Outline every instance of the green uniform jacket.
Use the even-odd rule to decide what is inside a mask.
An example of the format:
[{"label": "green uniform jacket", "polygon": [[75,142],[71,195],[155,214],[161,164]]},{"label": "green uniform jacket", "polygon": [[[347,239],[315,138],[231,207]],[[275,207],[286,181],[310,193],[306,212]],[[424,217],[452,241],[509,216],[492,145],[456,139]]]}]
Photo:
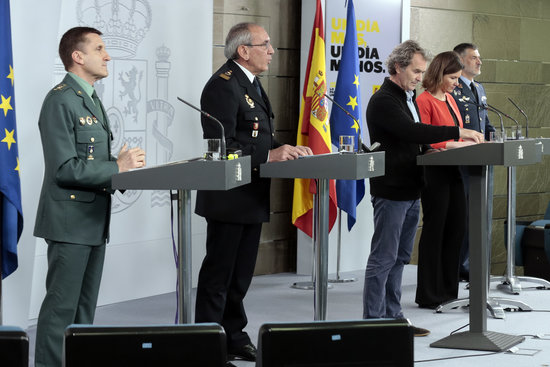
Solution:
[{"label": "green uniform jacket", "polygon": [[51,90],[45,98],[40,115],[39,123],[45,163],[44,177],[37,214],[34,235],[49,240],[87,245],[100,245],[108,238],[111,200],[111,176],[118,172],[118,166],[110,153],[111,133],[106,113],[102,106],[96,106],[92,100],[79,86],[75,79],[67,74],[62,82]]}]

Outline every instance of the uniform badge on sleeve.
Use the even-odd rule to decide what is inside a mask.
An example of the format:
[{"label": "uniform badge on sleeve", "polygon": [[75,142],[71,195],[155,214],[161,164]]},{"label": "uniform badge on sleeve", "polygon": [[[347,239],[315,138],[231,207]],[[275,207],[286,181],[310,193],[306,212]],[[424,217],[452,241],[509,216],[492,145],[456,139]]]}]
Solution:
[{"label": "uniform badge on sleeve", "polygon": [[244,96],[246,101],[250,107],[251,108],[255,108],[255,106],[254,101],[247,95],[249,94],[245,94]]}]

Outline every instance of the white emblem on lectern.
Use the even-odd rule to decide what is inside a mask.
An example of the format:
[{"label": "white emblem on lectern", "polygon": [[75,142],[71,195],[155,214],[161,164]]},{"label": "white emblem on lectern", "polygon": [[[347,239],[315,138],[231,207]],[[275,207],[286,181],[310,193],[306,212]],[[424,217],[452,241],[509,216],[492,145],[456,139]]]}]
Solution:
[{"label": "white emblem on lectern", "polygon": [[368,171],[370,172],[374,172],[375,170],[375,161],[373,157],[371,156],[369,159],[368,167]]},{"label": "white emblem on lectern", "polygon": [[522,145],[519,145],[518,148],[518,158],[519,160],[523,160],[524,158],[523,149]]},{"label": "white emblem on lectern", "polygon": [[238,182],[242,181],[242,170],[240,162],[237,162],[236,167],[235,165],[236,181]]}]

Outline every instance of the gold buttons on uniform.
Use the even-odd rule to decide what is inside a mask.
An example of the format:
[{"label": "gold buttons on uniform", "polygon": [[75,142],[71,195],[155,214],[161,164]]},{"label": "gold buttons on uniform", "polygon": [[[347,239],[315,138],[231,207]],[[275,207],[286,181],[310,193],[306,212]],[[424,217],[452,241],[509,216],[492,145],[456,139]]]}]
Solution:
[{"label": "gold buttons on uniform", "polygon": [[91,137],[90,140],[92,143],[95,142],[95,138],[93,137]]},{"label": "gold buttons on uniform", "polygon": [[71,194],[70,197],[71,200],[75,200],[76,198],[77,197],[73,194]]}]

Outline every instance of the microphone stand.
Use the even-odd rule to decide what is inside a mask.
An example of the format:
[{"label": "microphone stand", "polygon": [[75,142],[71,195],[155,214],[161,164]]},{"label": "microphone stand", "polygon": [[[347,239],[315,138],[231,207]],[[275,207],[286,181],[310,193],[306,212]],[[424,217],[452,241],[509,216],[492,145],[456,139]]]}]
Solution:
[{"label": "microphone stand", "polygon": [[525,118],[526,120],[526,136],[524,137],[528,138],[528,126],[529,126],[528,122],[528,118],[524,111],[510,98],[508,96],[508,99],[519,111]]},{"label": "microphone stand", "polygon": [[338,103],[332,98],[325,93],[322,94],[327,98],[335,105],[339,108],[347,115],[354,120],[358,127],[358,148],[357,152],[360,153],[364,151],[361,136],[361,127],[359,121],[350,113],[342,106]]},{"label": "microphone stand", "polygon": [[478,105],[492,112],[496,113],[499,117],[500,120],[501,134],[503,141],[505,137],[505,129],[504,127],[502,115],[500,113],[489,106],[486,106]]},{"label": "microphone stand", "polygon": [[221,130],[220,149],[220,155],[222,160],[226,160],[226,145],[224,127],[222,123],[217,119],[211,115],[195,106],[192,104],[179,97],[177,97],[177,99],[194,109],[201,113],[201,114],[214,121],[217,122]]},{"label": "microphone stand", "polygon": [[516,139],[520,139],[521,135],[521,127],[517,120],[516,120],[507,114],[488,104],[487,105],[488,107],[510,119],[515,122],[517,134],[516,135]]}]

